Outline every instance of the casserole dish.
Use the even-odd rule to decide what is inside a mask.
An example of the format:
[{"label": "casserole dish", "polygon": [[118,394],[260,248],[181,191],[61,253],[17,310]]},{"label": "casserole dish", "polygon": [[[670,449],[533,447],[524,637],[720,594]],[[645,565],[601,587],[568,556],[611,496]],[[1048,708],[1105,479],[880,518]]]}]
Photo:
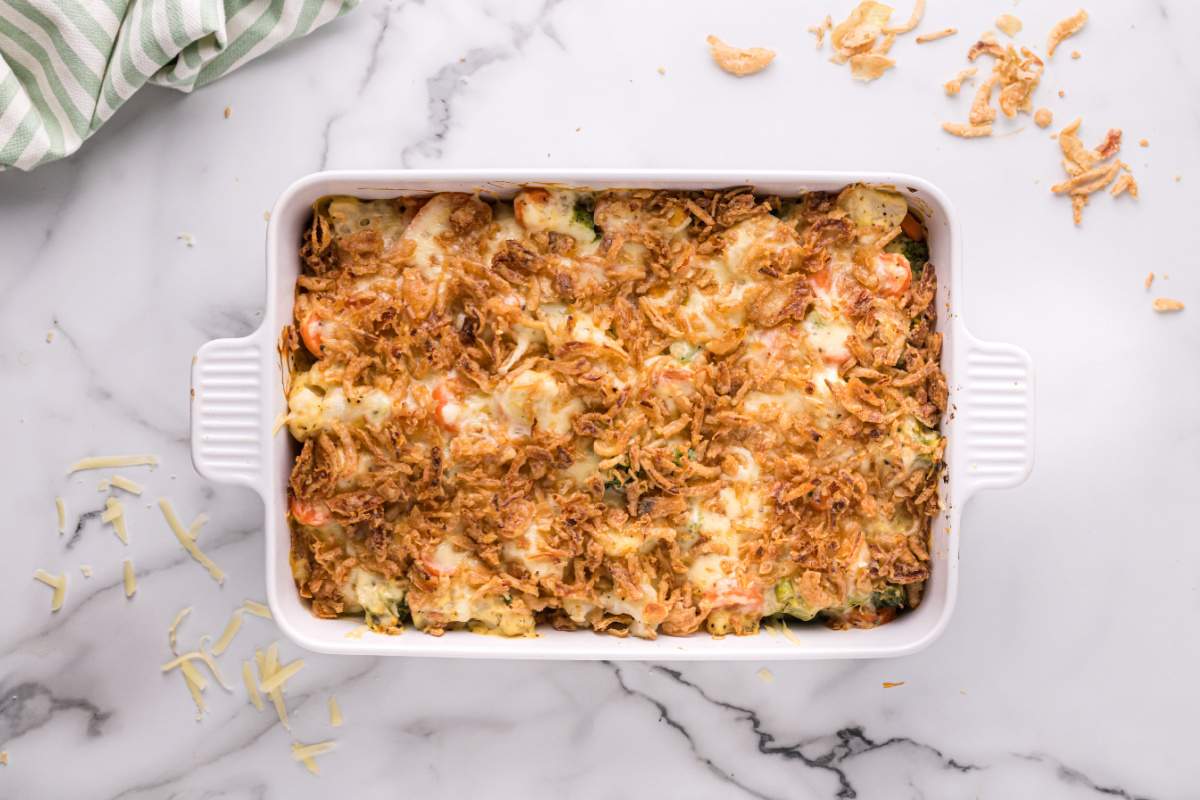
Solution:
[{"label": "casserole dish", "polygon": [[[618,659],[774,659],[875,657],[908,654],[930,643],[947,624],[957,592],[958,525],[963,504],[977,489],[1013,486],[1028,476],[1032,460],[1032,372],[1028,355],[1014,346],[981,342],[969,334],[950,299],[962,294],[961,232],[942,192],[923,180],[903,175],[800,172],[563,172],[404,171],[400,172],[330,172],[311,175],[288,187],[272,211],[267,244],[267,301],[263,325],[248,337],[210,341],[196,354],[192,376],[192,448],[196,470],[209,479],[246,485],[258,491],[264,500],[268,599],[282,631],[301,646],[321,652],[463,657]],[[537,637],[510,639],[453,631],[440,638],[418,635],[346,637],[359,624],[354,620],[324,620],[312,617],[296,591],[289,562],[290,535],[286,514],[287,483],[296,450],[284,430],[271,435],[285,407],[282,370],[276,345],[281,328],[291,321],[295,282],[301,268],[298,246],[314,200],[326,195],[349,195],[369,199],[458,191],[508,197],[521,185],[554,184],[594,188],[651,188],[693,190],[749,185],[759,192],[786,196],[814,190],[836,190],[852,182],[880,185],[901,191],[924,217],[938,279],[938,328],[944,338],[942,367],[949,385],[949,410],[942,427],[947,438],[945,479],[939,486],[943,510],[931,529],[932,574],[921,606],[886,625],[871,629],[833,630],[805,626],[797,636],[773,636],[765,630],[754,636],[713,639],[704,634],[648,640],[608,637],[545,629]]]}]

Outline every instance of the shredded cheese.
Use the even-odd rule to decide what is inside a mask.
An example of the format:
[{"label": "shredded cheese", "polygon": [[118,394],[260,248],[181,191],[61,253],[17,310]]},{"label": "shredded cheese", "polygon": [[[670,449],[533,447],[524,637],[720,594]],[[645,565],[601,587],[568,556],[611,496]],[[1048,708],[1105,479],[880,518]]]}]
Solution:
[{"label": "shredded cheese", "polygon": [[265,707],[254,680],[251,664],[249,661],[244,661],[242,668],[243,679],[249,699],[253,706],[259,711],[263,711]]},{"label": "shredded cheese", "polygon": [[119,475],[113,475],[109,481],[111,486],[122,490],[134,495],[141,495],[143,491],[143,487],[139,484],[129,479]]},{"label": "shredded cheese", "polygon": [[37,569],[34,574],[34,578],[39,581],[50,587],[54,590],[52,595],[51,608],[52,612],[56,612],[61,609],[65,600],[65,596],[67,585],[67,578],[65,573],[61,575],[53,575],[42,569]]},{"label": "shredded cheese", "polygon": [[298,659],[276,670],[272,675],[261,682],[260,687],[262,691],[270,693],[282,687],[286,681],[290,679],[304,667],[304,663],[303,659]]},{"label": "shredded cheese", "polygon": [[58,531],[61,536],[65,532],[66,524],[66,513],[65,502],[62,497],[56,497],[55,500],[58,527]]},{"label": "shredded cheese", "polygon": [[206,709],[201,688],[188,677],[187,673],[181,671],[182,676],[195,704],[197,708],[197,722],[201,719]]},{"label": "shredded cheese", "polygon": [[234,611],[226,627],[221,635],[214,645],[213,650],[214,655],[221,655],[229,646],[239,630],[242,624],[242,616],[243,610],[240,608]]},{"label": "shredded cheese", "polygon": [[97,491],[103,493],[109,491],[110,485],[110,481],[107,479],[103,479],[98,482],[97,487]]},{"label": "shredded cheese", "polygon": [[292,742],[292,753],[295,760],[303,763],[312,774],[319,775],[319,769],[314,759],[317,756],[328,752],[334,749],[336,744],[333,740],[305,745],[298,742]]},{"label": "shredded cheese", "polygon": [[779,633],[785,638],[795,645],[800,645],[801,641],[795,635],[787,624],[781,620],[779,620],[778,627]]},{"label": "shredded cheese", "polygon": [[201,512],[195,519],[188,528],[188,533],[193,540],[198,539],[199,532],[208,521],[209,517],[205,514]]},{"label": "shredded cheese", "polygon": [[173,620],[168,630],[168,639],[170,648],[172,653],[178,655],[176,639],[177,628],[185,617],[192,611],[192,607],[186,607],[179,611]]},{"label": "shredded cheese", "polygon": [[206,664],[216,681],[227,691],[232,692],[232,688],[224,680],[211,654],[204,650],[204,643],[209,637],[201,637],[201,646],[199,650],[185,653],[162,665],[161,671],[166,672],[176,668],[182,668],[182,665],[193,660],[199,660]]},{"label": "shredded cheese", "polygon": [[774,680],[774,675],[768,668],[764,667],[757,671],[757,674],[760,679],[767,683],[772,683]]},{"label": "shredded cheese", "polygon": [[277,435],[287,422],[288,416],[285,412],[280,412],[276,418],[272,430],[272,436]]},{"label": "shredded cheese", "polygon": [[72,474],[78,471],[111,468],[133,466],[147,466],[156,467],[159,459],[153,455],[146,454],[144,455],[127,455],[91,457],[82,459],[71,465],[67,474]]},{"label": "shredded cheese", "polygon": [[246,599],[243,605],[244,610],[254,615],[268,619],[273,619],[270,609],[264,604],[252,600]]},{"label": "shredded cheese", "polygon": [[343,715],[335,696],[331,695],[328,702],[330,718],[330,723],[332,727],[341,727],[344,722]]},{"label": "shredded cheese", "polygon": [[80,569],[82,575],[86,578],[90,578],[93,574],[93,570],[91,566],[86,564],[84,565],[80,565],[79,569]]},{"label": "shredded cheese", "polygon": [[[223,571],[206,555],[196,545],[194,537],[188,531],[184,529],[169,501],[165,497],[157,501],[168,524],[185,550],[199,563],[206,568],[212,577],[219,583],[223,583],[225,575]],[[194,528],[197,523],[193,523]]]},{"label": "shredded cheese", "polygon": [[137,590],[135,573],[133,564],[130,559],[124,559],[123,564],[123,577],[124,589],[126,597],[130,598],[135,594]]},{"label": "shredded cheese", "polygon": [[0,765],[7,766],[9,762],[8,761],[8,751],[0,751]]},{"label": "shredded cheese", "polygon": [[112,524],[114,531],[123,544],[128,545],[128,535],[124,517],[124,507],[116,498],[110,497],[106,501],[106,506],[104,511],[101,516],[102,522]]},{"label": "shredded cheese", "polygon": [[[256,651],[256,660],[258,664],[260,683],[273,676],[278,668],[278,643],[273,643],[268,649],[265,655],[260,651]],[[268,692],[281,723],[290,732],[290,725],[284,700],[280,689],[277,688]]]},{"label": "shredded cheese", "polygon": [[207,681],[190,661],[185,661],[180,664],[181,670],[189,682],[193,683],[202,693],[207,687]]},{"label": "shredded cheese", "polygon": [[354,639],[362,639],[365,633],[369,630],[369,626],[365,625],[358,625],[345,633],[343,638]]}]

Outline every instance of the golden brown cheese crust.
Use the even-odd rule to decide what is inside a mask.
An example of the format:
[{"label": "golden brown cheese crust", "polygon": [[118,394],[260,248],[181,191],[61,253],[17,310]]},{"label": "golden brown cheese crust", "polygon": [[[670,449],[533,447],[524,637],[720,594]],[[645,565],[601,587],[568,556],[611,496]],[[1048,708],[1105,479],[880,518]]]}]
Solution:
[{"label": "golden brown cheese crust", "polygon": [[763,616],[783,614],[836,626],[874,626],[917,604],[929,572],[928,543],[945,443],[937,432],[947,395],[935,325],[935,268],[911,265],[896,245],[925,237],[901,197],[863,187],[849,187],[839,195],[816,192],[785,201],[739,189],[717,192],[523,190],[513,202],[489,202],[463,193],[371,203],[332,197],[319,201],[303,244],[294,323],[280,338],[289,369],[289,430],[302,443],[291,477],[292,560],[297,586],[319,617],[361,613],[378,629],[393,630],[407,620],[430,634],[461,627],[509,635],[530,634],[537,623],[634,635],[755,632]]}]

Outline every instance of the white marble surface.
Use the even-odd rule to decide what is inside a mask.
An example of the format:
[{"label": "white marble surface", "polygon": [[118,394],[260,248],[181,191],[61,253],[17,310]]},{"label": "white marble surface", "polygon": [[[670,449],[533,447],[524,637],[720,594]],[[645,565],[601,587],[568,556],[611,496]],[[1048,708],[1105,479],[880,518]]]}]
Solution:
[{"label": "white marble surface", "polygon": [[[1182,0],[1093,3],[1091,24],[1053,60],[1037,99],[1063,121],[1082,113],[1087,141],[1122,126],[1142,200],[1099,198],[1074,230],[1067,204],[1046,190],[1059,176],[1056,144],[1032,125],[995,141],[959,142],[940,133],[939,120],[964,117],[967,99],[946,100],[938,85],[962,65],[968,38],[1013,4],[931,2],[925,30],[955,25],[965,33],[934,45],[896,44],[897,71],[866,87],[814,51],[806,26],[849,2],[507,2],[367,3],[348,17],[190,97],[153,89],[137,97],[75,157],[28,174],[0,174],[0,370],[4,556],[0,568],[0,751],[0,799],[397,797],[1182,798],[1200,794],[1195,725],[1200,708],[1200,580],[1200,464],[1197,183],[1200,179],[1200,59],[1193,43],[1200,10]],[[183,605],[196,608],[179,633],[184,644],[220,631],[235,604],[264,594],[259,501],[247,491],[205,484],[189,466],[187,382],[190,356],[204,340],[251,331],[263,302],[263,212],[294,177],[322,167],[543,166],[887,169],[915,172],[938,182],[954,199],[967,231],[965,317],[978,336],[1023,344],[1037,362],[1039,424],[1035,476],[1019,490],[977,497],[964,514],[960,607],[943,639],[921,654],[895,661],[773,664],[770,683],[750,664],[478,663],[309,657],[289,696],[297,740],[340,739],[316,779],[290,760],[288,733],[235,695],[209,689],[211,712],[199,725],[180,679],[161,675],[168,622]],[[83,454],[134,450],[161,453],[163,466],[139,476],[189,516],[205,508],[213,517],[201,541],[231,575],[222,589],[185,556],[145,502],[130,503],[131,546],[126,549],[92,515],[77,536],[55,534],[54,496],[66,496],[71,524],[103,505],[93,475],[66,480],[64,466]],[[714,71],[702,43],[712,31],[735,43],[774,46],[780,57],[766,74],[739,82]],[[251,618],[222,662],[233,679],[241,659],[276,635],[268,622]],[[1075,0],[1015,5],[1034,44]],[[49,590],[29,580],[35,566],[71,574],[66,609],[50,617]],[[1152,294],[1180,297],[1194,308],[1169,318],[1149,311]],[[139,593],[127,602],[119,587],[121,557],[138,565]],[[324,708],[336,691],[348,723],[331,732]],[[1147,294],[1141,283],[1148,270],[1170,274]]]}]

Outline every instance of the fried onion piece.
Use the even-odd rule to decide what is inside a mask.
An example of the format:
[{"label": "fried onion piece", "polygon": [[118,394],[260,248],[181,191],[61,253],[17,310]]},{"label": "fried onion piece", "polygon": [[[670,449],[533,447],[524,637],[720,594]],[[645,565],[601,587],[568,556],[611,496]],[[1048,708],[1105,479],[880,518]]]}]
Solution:
[{"label": "fried onion piece", "polygon": [[969,67],[961,70],[951,79],[944,84],[945,93],[949,96],[955,96],[959,94],[961,90],[963,82],[974,77],[977,72],[977,67]]},{"label": "fried onion piece", "polygon": [[919,35],[915,38],[916,44],[921,44],[928,43],[952,36],[958,32],[956,28],[950,27],[926,34]]},{"label": "fried onion piece", "polygon": [[1022,30],[1023,25],[1020,19],[1013,15],[1005,13],[1000,15],[995,21],[996,27],[1008,36],[1013,37]]},{"label": "fried onion piece", "polygon": [[1117,197],[1124,193],[1128,193],[1132,197],[1136,199],[1139,195],[1138,185],[1130,172],[1124,172],[1116,180],[1110,190],[1111,196]]},{"label": "fried onion piece", "polygon": [[1153,310],[1159,313],[1174,312],[1185,310],[1185,304],[1181,301],[1168,298],[1155,298],[1152,304]]},{"label": "fried onion piece", "polygon": [[962,123],[952,122],[944,122],[942,125],[943,130],[953,135],[963,138],[977,138],[990,136],[992,132],[992,127],[990,124],[978,125],[970,125]]},{"label": "fried onion piece", "polygon": [[1087,12],[1080,8],[1075,14],[1055,24],[1049,33],[1047,47],[1047,56],[1052,57],[1060,43],[1083,28],[1088,19]]},{"label": "fried onion piece", "polygon": [[1004,49],[998,43],[994,34],[989,31],[984,33],[969,49],[967,55],[968,60],[973,62],[982,54],[990,55],[997,58],[1003,57],[1004,53]]},{"label": "fried onion piece", "polygon": [[849,60],[852,78],[866,82],[876,80],[896,64],[893,60],[878,53],[867,53],[852,55]]},{"label": "fried onion piece", "polygon": [[765,48],[735,48],[723,42],[715,36],[711,35],[705,40],[710,46],[710,52],[713,59],[720,68],[726,72],[739,77],[743,77],[757,73],[765,69],[775,59],[775,52]]},{"label": "fried onion piece", "polygon": [[1045,128],[1052,124],[1053,120],[1053,114],[1048,108],[1042,107],[1036,110],[1033,116],[1035,124],[1036,124],[1041,128]]},{"label": "fried onion piece", "polygon": [[835,63],[844,63],[855,54],[870,52],[873,48],[876,40],[884,31],[892,11],[890,7],[872,0],[865,0],[852,10],[849,16],[831,30],[831,42],[834,52],[833,59]]},{"label": "fried onion piece", "polygon": [[972,126],[980,126],[993,122],[996,117],[996,112],[990,105],[992,92],[994,88],[1000,81],[999,77],[993,73],[977,89],[973,100],[968,119]]},{"label": "fried onion piece", "polygon": [[816,49],[820,50],[823,47],[824,39],[826,32],[832,29],[833,25],[831,16],[827,15],[823,21],[818,25],[809,26],[807,30],[814,35],[816,42]]},{"label": "fried onion piece", "polygon": [[888,34],[900,34],[909,32],[915,29],[919,24],[924,14],[925,8],[925,0],[916,0],[912,14],[906,22],[899,26],[887,27],[883,28],[883,33]]}]

